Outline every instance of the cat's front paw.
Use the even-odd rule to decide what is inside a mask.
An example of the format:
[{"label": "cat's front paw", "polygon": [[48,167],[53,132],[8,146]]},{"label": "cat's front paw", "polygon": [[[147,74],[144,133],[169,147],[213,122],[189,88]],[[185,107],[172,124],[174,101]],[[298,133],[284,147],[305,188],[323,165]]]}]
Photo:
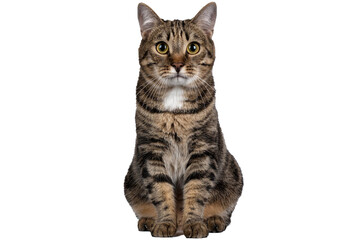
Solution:
[{"label": "cat's front paw", "polygon": [[227,226],[227,222],[220,216],[216,216],[218,215],[210,217],[205,220],[208,228],[209,232],[223,232],[225,230]]},{"label": "cat's front paw", "polygon": [[143,217],[139,219],[138,224],[138,230],[141,231],[151,231],[154,225],[154,219],[152,218],[147,218]]},{"label": "cat's front paw", "polygon": [[206,225],[203,221],[197,221],[193,222],[189,222],[184,224],[183,227],[183,232],[186,238],[203,238],[207,237],[209,233],[208,229]]},{"label": "cat's front paw", "polygon": [[153,228],[151,232],[152,236],[155,237],[173,237],[176,233],[176,226],[174,223],[170,222],[159,222],[161,223],[156,223]]}]

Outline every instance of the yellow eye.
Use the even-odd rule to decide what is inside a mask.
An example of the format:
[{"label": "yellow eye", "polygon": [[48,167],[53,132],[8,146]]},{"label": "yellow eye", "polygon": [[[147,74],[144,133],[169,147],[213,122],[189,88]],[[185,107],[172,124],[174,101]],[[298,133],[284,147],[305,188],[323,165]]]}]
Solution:
[{"label": "yellow eye", "polygon": [[195,42],[191,42],[193,43],[189,43],[187,47],[187,52],[192,55],[197,54],[199,52],[200,48],[199,43]]},{"label": "yellow eye", "polygon": [[168,45],[164,42],[159,42],[158,44],[157,42],[156,48],[157,52],[161,54],[165,54],[167,53],[169,49]]}]

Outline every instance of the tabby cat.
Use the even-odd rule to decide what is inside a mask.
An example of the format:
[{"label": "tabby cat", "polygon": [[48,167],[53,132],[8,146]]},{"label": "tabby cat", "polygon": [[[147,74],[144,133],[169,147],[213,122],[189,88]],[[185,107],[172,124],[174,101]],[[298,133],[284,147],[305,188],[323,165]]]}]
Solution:
[{"label": "tabby cat", "polygon": [[191,238],[199,238],[206,237],[209,232],[223,232],[229,224],[231,215],[242,192],[243,180],[241,171],[235,159],[227,150],[221,130],[215,105],[215,90],[212,72],[215,56],[214,44],[212,38],[216,16],[216,3],[209,3],[192,19],[167,21],[159,18],[153,10],[141,2],[138,6],[138,17],[142,38],[139,50],[140,73],[136,91],[137,108],[135,117],[137,137],[134,156],[125,179],[124,188],[126,198],[138,218],[138,230],[143,231],[150,231],[153,237],[170,237],[180,233]]}]

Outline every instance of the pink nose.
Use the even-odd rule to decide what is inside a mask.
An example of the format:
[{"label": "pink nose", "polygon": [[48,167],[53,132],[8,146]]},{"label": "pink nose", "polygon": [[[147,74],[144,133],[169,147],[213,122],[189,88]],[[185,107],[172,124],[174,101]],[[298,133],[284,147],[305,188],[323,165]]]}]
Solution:
[{"label": "pink nose", "polygon": [[184,63],[180,62],[175,62],[177,63],[172,63],[171,66],[173,66],[175,69],[177,73],[179,73],[181,68],[184,66]]}]

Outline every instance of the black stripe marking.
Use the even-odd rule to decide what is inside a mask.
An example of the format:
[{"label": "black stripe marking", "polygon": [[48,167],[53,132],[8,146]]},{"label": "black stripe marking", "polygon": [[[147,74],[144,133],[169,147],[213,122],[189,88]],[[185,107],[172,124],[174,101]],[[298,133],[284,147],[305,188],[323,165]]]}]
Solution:
[{"label": "black stripe marking", "polygon": [[140,116],[136,116],[136,118],[139,122],[139,123],[136,127],[137,132],[141,131],[142,133],[144,129],[147,128],[149,132],[152,127],[153,129],[153,125],[145,121],[142,120],[144,119],[140,119],[139,120]]},{"label": "black stripe marking", "polygon": [[144,109],[151,113],[163,113],[165,112],[158,109],[154,108],[153,108],[149,106],[138,98],[137,97],[137,101],[140,106]]},{"label": "black stripe marking", "polygon": [[148,191],[149,194],[153,193],[152,192],[153,187],[153,183],[151,183],[146,186],[146,187]]},{"label": "black stripe marking", "polygon": [[196,201],[199,205],[204,206],[204,202],[202,200],[198,199]]},{"label": "black stripe marking", "polygon": [[206,177],[206,172],[200,171],[196,171],[198,172],[194,172],[189,175],[186,179],[184,184],[186,184],[192,180],[198,180],[202,179]]},{"label": "black stripe marking", "polygon": [[161,161],[149,159],[148,162],[149,165],[154,167],[158,167],[165,168],[164,163]]},{"label": "black stripe marking", "polygon": [[159,201],[152,201],[152,204],[155,206],[157,206],[163,202],[165,201],[161,200]]},{"label": "black stripe marking", "polygon": [[206,66],[212,66],[212,64],[208,64],[203,62],[204,63],[200,63],[199,65]]},{"label": "black stripe marking", "polygon": [[218,181],[216,185],[215,184],[215,189],[219,192],[223,192],[225,191],[227,187],[227,183],[226,183],[222,181]]},{"label": "black stripe marking", "polygon": [[161,161],[162,163],[163,159],[162,161],[162,156],[161,154],[157,154],[150,152],[147,152],[143,153],[139,153],[138,156],[139,165],[142,166],[144,165],[147,160],[154,160]]},{"label": "black stripe marking", "polygon": [[189,210],[188,215],[194,216],[198,216],[200,215],[194,212],[190,211]]},{"label": "black stripe marking", "polygon": [[208,57],[211,58],[213,58],[213,56],[211,52],[211,50],[210,52],[207,48]]},{"label": "black stripe marking", "polygon": [[206,155],[203,153],[199,154],[192,154],[188,161],[187,166],[186,164],[186,169],[192,164],[201,158],[205,157]]},{"label": "black stripe marking", "polygon": [[187,32],[185,32],[186,40],[189,41],[189,36]]},{"label": "black stripe marking", "polygon": [[154,181],[159,183],[160,182],[166,182],[173,185],[171,178],[167,175],[163,174],[158,174],[153,176]]},{"label": "black stripe marking", "polygon": [[146,152],[147,153],[143,153],[141,154],[140,152],[140,157],[143,158],[145,158],[147,160],[153,160],[162,161],[162,155],[158,153]]},{"label": "black stripe marking", "polygon": [[150,176],[150,175],[147,169],[146,168],[145,166],[142,171],[142,178],[146,178]]},{"label": "black stripe marking", "polygon": [[179,138],[176,132],[174,134],[174,138],[176,142],[180,142],[181,140],[180,136]]},{"label": "black stripe marking", "polygon": [[139,136],[137,139],[138,143],[137,145],[141,145],[144,144],[148,145],[152,143],[158,143],[164,145],[168,144],[167,143],[164,139],[160,138],[155,138],[143,137]]},{"label": "black stripe marking", "polygon": [[215,179],[215,174],[211,172],[209,175],[209,179],[212,181],[216,180]]},{"label": "black stripe marking", "polygon": [[214,162],[210,162],[209,166],[214,170],[217,170],[216,164]]},{"label": "black stripe marking", "polygon": [[146,51],[145,52],[141,58],[140,57],[140,61],[144,60],[148,54],[149,53],[148,50]]},{"label": "black stripe marking", "polygon": [[151,62],[149,63],[145,66],[150,67],[157,64],[155,62]]},{"label": "black stripe marking", "polygon": [[[205,151],[201,153],[192,154],[188,161],[187,166],[186,164],[186,169],[192,164],[195,162],[196,162],[200,159],[204,157],[208,157],[212,160],[216,160],[216,155],[212,152],[208,150]],[[214,165],[212,166],[211,164],[215,164],[214,163],[210,163],[210,166],[211,167],[215,170],[216,170],[216,166]]]}]

